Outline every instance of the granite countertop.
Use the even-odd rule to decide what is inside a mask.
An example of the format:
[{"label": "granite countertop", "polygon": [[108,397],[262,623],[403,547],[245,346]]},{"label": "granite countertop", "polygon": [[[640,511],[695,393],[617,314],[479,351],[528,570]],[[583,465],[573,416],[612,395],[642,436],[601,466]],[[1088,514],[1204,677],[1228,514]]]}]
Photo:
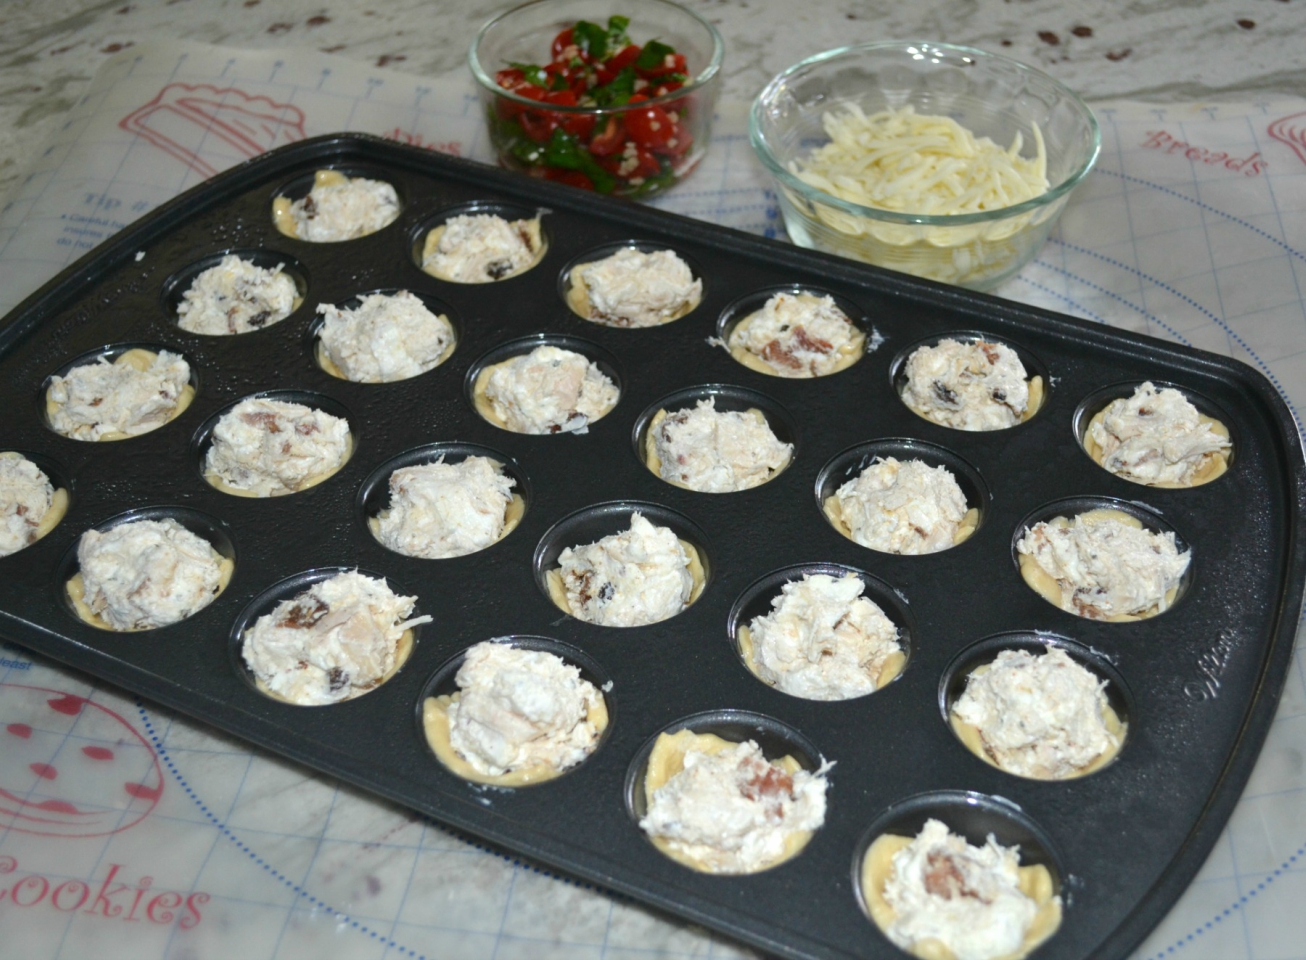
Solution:
[{"label": "granite countertop", "polygon": [[[967,44],[1010,55],[1048,71],[1088,99],[1123,98],[1176,102],[1209,99],[1247,99],[1261,93],[1306,96],[1305,0],[1161,0],[1123,5],[1112,0],[957,0],[909,4],[880,0],[804,0],[683,0],[717,25],[727,42],[723,99],[749,100],[772,75],[807,55],[844,44],[890,38],[921,38]],[[480,0],[26,0],[5,0],[0,18],[5,44],[0,56],[0,196],[8,190],[62,116],[87,89],[100,64],[115,52],[152,39],[181,39],[248,48],[307,48],[426,76],[464,68],[466,49],[479,26],[491,15],[514,4]]]}]

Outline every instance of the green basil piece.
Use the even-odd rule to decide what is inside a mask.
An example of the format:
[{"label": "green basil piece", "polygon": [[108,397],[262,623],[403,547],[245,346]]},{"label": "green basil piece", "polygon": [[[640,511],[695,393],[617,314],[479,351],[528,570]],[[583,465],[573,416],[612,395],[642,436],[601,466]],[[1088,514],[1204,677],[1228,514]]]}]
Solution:
[{"label": "green basil piece", "polygon": [[520,70],[523,74],[525,80],[532,85],[543,88],[547,88],[549,83],[546,71],[542,67],[528,63],[510,62],[510,67]]},{"label": "green basil piece", "polygon": [[663,65],[666,57],[675,53],[674,48],[657,40],[651,40],[644,45],[634,65],[641,70],[651,70]]},{"label": "green basil piece", "polygon": [[637,77],[633,68],[628,66],[621,69],[610,83],[593,89],[588,93],[588,97],[596,105],[602,107],[624,106],[634,94],[634,88]]},{"label": "green basil piece", "polygon": [[592,60],[601,60],[606,56],[608,43],[607,39],[608,35],[606,30],[595,24],[583,20],[577,22],[573,28],[572,40],[581,51],[589,55]]}]

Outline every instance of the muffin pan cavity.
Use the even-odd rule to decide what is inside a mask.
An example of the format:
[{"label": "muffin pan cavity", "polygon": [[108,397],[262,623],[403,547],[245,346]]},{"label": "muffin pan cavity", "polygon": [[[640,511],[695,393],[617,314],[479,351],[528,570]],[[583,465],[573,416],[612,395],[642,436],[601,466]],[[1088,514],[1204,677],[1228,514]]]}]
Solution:
[{"label": "muffin pan cavity", "polygon": [[[236,551],[229,526],[211,515],[192,508],[179,506],[155,506],[136,509],[111,517],[91,528],[103,534],[122,525],[144,521],[172,521],[209,544],[220,559],[220,577],[214,601],[227,589],[236,569]],[[136,630],[127,631],[117,630],[95,614],[85,605],[83,580],[78,555],[82,535],[80,533],[65,552],[56,570],[54,587],[61,604],[71,617],[101,630],[134,635],[144,632]],[[149,629],[162,630],[204,615],[208,609],[207,605],[182,620]]]},{"label": "muffin pan cavity", "polygon": [[[506,782],[516,778],[476,776],[474,770],[456,769],[440,754],[448,751],[456,765],[462,758],[449,746],[448,719],[432,725],[428,701],[434,698],[450,697],[458,693],[457,673],[466,661],[467,649],[461,650],[439,667],[424,685],[417,702],[415,715],[417,735],[426,744],[431,756],[448,775],[472,784],[488,784],[501,787],[528,787],[558,779],[582,770],[604,746],[613,731],[616,720],[617,697],[612,679],[599,662],[577,647],[547,637],[523,635],[489,638],[514,649],[546,653],[579,670],[580,679],[587,682],[599,691],[602,701],[601,712],[591,712],[589,719],[601,728],[589,755],[574,765],[555,773],[525,778],[520,782]],[[436,745],[435,738],[440,738],[440,747]]]},{"label": "muffin pan cavity", "polygon": [[902,652],[892,656],[880,669],[875,680],[875,688],[857,696],[864,696],[878,691],[899,678],[908,667],[913,649],[914,620],[907,600],[885,581],[857,568],[833,563],[806,563],[792,566],[772,572],[750,584],[740,595],[731,609],[727,623],[727,631],[734,649],[749,672],[763,682],[768,682],[757,673],[755,644],[748,628],[755,618],[769,614],[786,584],[800,581],[807,577],[821,575],[838,580],[850,575],[860,580],[863,588],[861,595],[876,605],[897,631],[896,641]]},{"label": "muffin pan cavity", "polygon": [[224,493],[247,498],[263,498],[256,494],[228,486],[210,472],[207,464],[208,454],[213,445],[215,429],[221,419],[246,400],[266,400],[303,406],[345,421],[349,429],[343,459],[332,468],[312,477],[297,489],[273,496],[301,493],[330,479],[347,465],[357,451],[360,439],[360,422],[343,403],[323,394],[297,390],[273,390],[241,398],[220,410],[203,423],[192,439],[190,446],[194,468],[205,482]]},{"label": "muffin pan cavity", "polygon": [[512,500],[506,508],[504,530],[496,542],[510,536],[530,508],[532,493],[530,483],[520,464],[513,458],[493,448],[476,444],[446,442],[425,445],[402,453],[384,462],[369,474],[360,488],[357,499],[357,510],[360,522],[384,546],[380,536],[379,516],[390,508],[392,494],[390,486],[391,476],[399,469],[441,462],[452,465],[461,463],[471,457],[481,457],[500,464],[502,473],[513,480]]},{"label": "muffin pan cavity", "polygon": [[[162,307],[165,314],[174,325],[179,323],[178,307],[193,284],[202,273],[221,264],[226,257],[234,256],[264,270],[279,270],[292,280],[296,291],[293,307],[287,316],[279,320],[269,320],[259,328],[250,332],[259,334],[291,319],[302,309],[309,294],[309,272],[297,258],[273,249],[232,248],[204,256],[177,269],[162,286]],[[189,334],[193,336],[208,338],[206,334]],[[239,336],[245,334],[221,334]]]},{"label": "muffin pan cavity", "polygon": [[[1138,527],[1152,534],[1172,537],[1176,552],[1189,555],[1189,564],[1171,590],[1166,593],[1163,610],[1152,610],[1137,616],[1125,616],[1117,619],[1128,621],[1143,619],[1169,612],[1181,601],[1193,583],[1198,559],[1187,539],[1158,511],[1143,503],[1108,497],[1071,497],[1045,504],[1025,517],[1015,528],[1011,542],[1012,561],[1028,587],[1060,609],[1060,604],[1052,598],[1057,582],[1019,551],[1018,545],[1037,524],[1061,518],[1072,522],[1082,515],[1107,516]],[[1110,621],[1117,618],[1100,616],[1078,610],[1066,611],[1090,619]],[[1094,560],[1104,562],[1103,553],[1095,552]]]},{"label": "muffin pan cavity", "polygon": [[989,764],[1001,768],[975,737],[974,728],[966,729],[953,712],[953,707],[964,692],[970,676],[977,670],[987,670],[1002,651],[1021,651],[1039,657],[1052,649],[1060,649],[1077,665],[1089,671],[1101,685],[1110,714],[1103,714],[1108,728],[1118,739],[1118,744],[1075,776],[1093,774],[1117,761],[1135,730],[1135,700],[1120,672],[1102,653],[1061,635],[1027,631],[1001,634],[981,640],[964,649],[946,668],[940,681],[938,701],[942,718],[965,748]]},{"label": "muffin pan cavity", "polygon": [[533,567],[537,584],[550,601],[565,613],[571,614],[559,570],[559,558],[564,551],[589,545],[632,528],[634,514],[638,513],[654,527],[668,529],[675,535],[688,559],[687,569],[692,581],[688,599],[676,613],[629,626],[647,626],[678,615],[698,601],[711,583],[713,570],[706,535],[698,525],[681,513],[653,503],[634,501],[617,501],[588,507],[564,517],[547,530],[534,551]]},{"label": "muffin pan cavity", "polygon": [[410,233],[410,253],[412,261],[418,269],[446,283],[464,284],[471,282],[444,275],[429,262],[449,221],[457,217],[496,217],[511,224],[526,221],[521,239],[535,254],[528,264],[514,269],[505,266],[503,275],[495,276],[496,270],[482,282],[499,283],[519,277],[537,268],[549,253],[549,232],[547,226],[547,209],[519,204],[487,200],[478,200],[446,208],[424,218]]},{"label": "muffin pan cavity", "polygon": [[[573,259],[558,275],[557,292],[562,301],[573,314],[587,322],[618,329],[652,329],[684,319],[699,310],[710,291],[709,282],[693,258],[674,246],[646,240],[628,240],[591,249]],[[625,250],[634,250],[646,255],[669,251],[686,264],[693,279],[700,284],[701,290],[671,316],[655,324],[610,323],[592,319],[589,314],[589,298],[578,271],[589,265],[616,255]]]},{"label": "muffin pan cavity", "polygon": [[[386,288],[362,292],[334,305],[342,311],[354,311],[361,305],[365,297],[376,295],[391,297],[406,291],[417,298],[431,313],[448,321],[453,333],[453,340],[440,355],[438,360],[432,367],[412,376],[422,376],[445,364],[453,355],[463,335],[462,322],[457,312],[445,302],[424,291],[395,288]],[[330,358],[321,339],[321,333],[325,318],[319,311],[308,326],[304,340],[305,348],[316,365],[337,379],[350,380]],[[352,381],[369,383],[392,382],[413,377],[405,376],[379,381]]]},{"label": "muffin pan cavity", "polygon": [[385,229],[402,218],[406,203],[402,185],[396,184],[383,168],[363,164],[325,167],[289,179],[274,190],[269,201],[269,217],[280,235],[306,243],[322,242],[347,243],[363,238],[362,236],[338,241],[312,241],[298,236],[293,230],[294,224],[293,219],[287,224],[285,217],[278,215],[278,201],[283,200],[294,203],[307,197],[319,179],[319,173],[338,175],[352,180],[360,178],[384,183],[394,190],[398,204],[396,215],[390,222],[376,230],[363,235],[368,236]]},{"label": "muffin pan cavity", "polygon": [[847,369],[861,361],[869,350],[877,350],[876,334],[865,312],[850,300],[823,288],[798,284],[790,284],[765,288],[749,293],[731,302],[720,314],[716,323],[716,336],[734,360],[746,369],[769,376],[780,377],[780,373],[767,364],[764,359],[740,347],[732,346],[732,337],[741,324],[758,314],[773,297],[783,294],[798,298],[830,298],[836,307],[852,324],[857,334],[829,371],[818,374],[795,372],[791,376],[796,379],[810,379],[817,376],[829,376]]},{"label": "muffin pan cavity", "polygon": [[887,438],[858,444],[842,451],[825,464],[816,478],[815,490],[817,507],[832,528],[846,538],[852,539],[848,526],[832,502],[840,488],[858,478],[865,470],[878,462],[893,459],[900,462],[919,461],[931,468],[943,467],[950,473],[960,489],[965,500],[966,512],[952,547],[961,546],[983,525],[987,506],[993,496],[978,470],[967,461],[949,449],[927,442],[906,438]]},{"label": "muffin pan cavity", "polygon": [[[869,921],[882,932],[886,920],[895,914],[883,898],[883,885],[891,871],[893,851],[906,845],[903,841],[916,837],[929,820],[940,821],[950,833],[962,838],[972,847],[983,847],[991,836],[1002,847],[1017,848],[1023,888],[1028,883],[1035,902],[1043,901],[1033,927],[1038,943],[1055,935],[1070,905],[1062,902],[1063,872],[1050,838],[1026,813],[1006,799],[973,792],[942,791],[911,797],[889,807],[872,824],[859,843],[853,861],[852,888]],[[1020,957],[1038,947],[1036,942],[1020,951]],[[883,956],[903,955],[886,951]]]},{"label": "muffin pan cavity", "polygon": [[961,330],[934,335],[902,348],[895,356],[890,365],[889,372],[893,389],[909,410],[927,421],[948,429],[956,429],[928,418],[908,406],[903,396],[908,383],[907,362],[921,348],[934,348],[947,339],[966,345],[982,342],[1005,346],[1015,353],[1025,371],[1025,379],[1029,389],[1029,402],[1020,422],[1004,429],[1009,429],[1027,422],[1048,406],[1054,384],[1054,378],[1046,364],[1036,355],[1021,345],[1006,338],[974,330]]},{"label": "muffin pan cavity", "polygon": [[[1220,479],[1236,467],[1241,444],[1236,419],[1220,404],[1189,387],[1157,377],[1115,383],[1097,390],[1083,399],[1074,411],[1072,422],[1073,431],[1082,451],[1095,464],[1101,467],[1101,462],[1089,435],[1090,426],[1113,402],[1131,397],[1145,382],[1150,382],[1157,390],[1172,389],[1182,394],[1193,406],[1204,421],[1211,421],[1217,431],[1224,430],[1232,446],[1224,452],[1225,469],[1212,476],[1197,479],[1191,484],[1180,486],[1169,484],[1150,485],[1154,489],[1192,489]],[[1139,486],[1150,486],[1127,478],[1118,478]]]},{"label": "muffin pan cavity", "polygon": [[[765,482],[770,482],[791,466],[799,455],[799,428],[793,417],[785,407],[766,394],[747,388],[723,384],[706,384],[677,391],[656,401],[645,409],[636,420],[631,436],[635,457],[660,479],[664,479],[654,468],[656,453],[649,434],[664,411],[666,415],[694,409],[703,401],[709,401],[717,412],[746,412],[755,411],[761,414],[776,440],[793,447],[787,463],[772,472]],[[672,486],[683,486],[674,482]]]},{"label": "muffin pan cavity", "polygon": [[[424,623],[408,627],[396,646],[394,666],[369,688],[338,702],[318,705],[300,704],[284,698],[270,689],[255,674],[243,655],[248,632],[264,616],[272,613],[280,603],[298,598],[316,584],[343,574],[360,574],[373,580],[384,580],[390,591],[397,596],[416,596],[391,578],[380,573],[356,567],[334,566],[309,569],[271,585],[258,594],[239,612],[231,626],[227,641],[228,658],[232,669],[253,690],[262,696],[286,706],[300,708],[307,706],[337,708],[375,692],[402,672],[421,640]],[[420,618],[424,613],[420,595],[408,619]],[[307,621],[320,616],[325,610],[318,608],[307,610]]]},{"label": "muffin pan cavity", "polygon": [[[53,432],[69,439],[82,441],[83,437],[62,433],[55,425],[54,416],[57,405],[50,392],[56,377],[67,378],[75,369],[98,364],[126,365],[137,370],[146,370],[162,350],[182,358],[189,369],[187,381],[176,398],[172,409],[163,420],[141,432],[128,434],[114,430],[94,441],[87,437],[90,442],[108,442],[134,439],[167,426],[184,414],[194,401],[200,388],[200,376],[196,361],[188,352],[176,347],[154,342],[129,342],[107,345],[82,354],[64,364],[45,378],[35,399],[38,414],[45,426]],[[139,396],[129,407],[134,411],[140,409]],[[100,409],[101,397],[91,401],[90,405]]]}]

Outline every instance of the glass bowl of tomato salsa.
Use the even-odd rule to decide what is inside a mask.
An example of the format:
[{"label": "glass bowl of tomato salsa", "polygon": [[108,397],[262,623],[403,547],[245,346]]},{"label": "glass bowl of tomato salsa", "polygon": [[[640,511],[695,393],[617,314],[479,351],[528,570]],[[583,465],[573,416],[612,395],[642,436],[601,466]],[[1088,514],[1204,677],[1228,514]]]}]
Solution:
[{"label": "glass bowl of tomato salsa", "polygon": [[469,52],[469,64],[478,84],[490,137],[502,166],[532,175],[616,196],[646,197],[670,188],[694,170],[708,146],[724,48],[719,32],[698,14],[667,0],[535,0],[493,18],[479,32]]}]

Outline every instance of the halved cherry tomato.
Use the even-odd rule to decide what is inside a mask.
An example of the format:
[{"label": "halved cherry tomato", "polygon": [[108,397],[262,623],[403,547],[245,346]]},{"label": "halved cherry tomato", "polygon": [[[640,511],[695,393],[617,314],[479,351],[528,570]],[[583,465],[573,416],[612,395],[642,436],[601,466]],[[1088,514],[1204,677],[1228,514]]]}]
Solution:
[{"label": "halved cherry tomato", "polygon": [[[677,126],[664,108],[657,106],[648,106],[627,110],[624,115],[625,123],[629,136],[637,145],[652,150],[664,150],[669,141],[676,137]],[[631,98],[632,103],[641,102],[644,98],[640,95]]]},{"label": "halved cherry tomato", "polygon": [[[552,115],[556,124],[560,126],[583,142],[588,139],[595,125],[595,117],[590,114],[572,114],[557,112]],[[572,90],[549,91],[544,98],[546,102],[561,106],[577,106],[577,98]]]},{"label": "halved cherry tomato", "polygon": [[600,157],[604,157],[619,153],[623,148],[626,137],[621,118],[614,116],[609,116],[603,129],[598,132],[588,144],[588,149],[591,154]]},{"label": "halved cherry tomato", "polygon": [[610,83],[615,79],[622,69],[633,64],[642,50],[639,46],[631,44],[626,46],[609,58],[596,65],[596,73],[597,85],[601,86]]},{"label": "halved cherry tomato", "polygon": [[567,47],[573,45],[573,32],[572,28],[566,28],[556,35],[552,43],[551,50],[553,60],[558,61]]}]

